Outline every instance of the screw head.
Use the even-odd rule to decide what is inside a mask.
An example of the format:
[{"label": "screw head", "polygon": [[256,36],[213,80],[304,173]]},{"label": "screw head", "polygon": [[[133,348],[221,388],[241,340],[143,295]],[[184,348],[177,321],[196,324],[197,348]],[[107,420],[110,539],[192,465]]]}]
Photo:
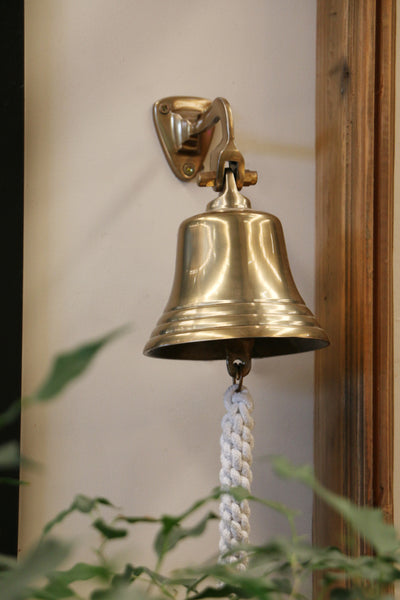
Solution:
[{"label": "screw head", "polygon": [[194,175],[195,171],[195,167],[193,163],[185,163],[182,168],[183,174],[187,177],[191,177]]},{"label": "screw head", "polygon": [[170,108],[168,104],[162,104],[159,106],[159,110],[161,114],[165,115],[169,113]]}]

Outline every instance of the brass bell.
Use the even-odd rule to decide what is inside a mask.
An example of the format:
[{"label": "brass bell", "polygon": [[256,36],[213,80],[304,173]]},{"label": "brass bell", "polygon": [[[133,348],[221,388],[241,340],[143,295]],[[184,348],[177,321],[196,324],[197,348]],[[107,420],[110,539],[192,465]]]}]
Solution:
[{"label": "brass bell", "polygon": [[327,336],[303,301],[296,287],[289,266],[281,223],[275,216],[251,210],[249,201],[237,191],[233,172],[228,170],[225,189],[219,197],[209,204],[207,212],[192,217],[183,222],[179,228],[175,276],[169,300],[144,350],[145,355],[163,358],[210,360],[226,358],[233,341],[246,340],[252,344],[251,357],[264,357],[320,349],[328,344]]},{"label": "brass bell", "polygon": [[[145,355],[161,358],[199,360],[227,359],[229,373],[235,377],[234,362],[240,360],[244,368],[241,375],[246,375],[250,368],[250,359],[315,350],[329,345],[328,337],[304,302],[297,289],[290,270],[281,222],[274,215],[252,210],[249,200],[239,192],[237,181],[246,185],[244,163],[238,167],[238,152],[235,146],[234,160],[229,161],[230,168],[225,168],[226,154],[217,163],[212,179],[215,189],[223,182],[224,188],[218,197],[207,205],[207,211],[185,220],[179,228],[175,276],[169,300],[144,350]],[[233,135],[231,130],[228,141],[231,152]],[[156,116],[160,116],[159,105],[155,105]],[[162,106],[170,104],[172,99],[165,99]],[[225,167],[221,176],[221,164]]]}]

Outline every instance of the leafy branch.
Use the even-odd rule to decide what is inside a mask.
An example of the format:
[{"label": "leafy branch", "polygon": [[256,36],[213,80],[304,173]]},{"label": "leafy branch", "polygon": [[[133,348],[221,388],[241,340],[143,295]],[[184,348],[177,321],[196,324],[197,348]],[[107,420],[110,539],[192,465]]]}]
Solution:
[{"label": "leafy branch", "polygon": [[[302,584],[313,572],[320,572],[322,589],[334,600],[376,600],[384,597],[386,586],[400,580],[399,559],[400,543],[393,527],[385,522],[379,510],[357,506],[328,490],[318,482],[309,466],[294,466],[281,456],[273,460],[274,471],[281,477],[294,480],[310,488],[333,509],[340,513],[350,526],[368,541],[375,554],[371,556],[350,557],[336,548],[316,548],[298,536],[295,525],[297,511],[275,502],[255,497],[242,488],[217,489],[192,504],[179,515],[166,514],[159,516],[127,516],[107,499],[101,496],[92,498],[79,493],[67,508],[58,513],[44,528],[42,538],[27,556],[18,562],[9,557],[0,556],[0,600],[56,600],[72,598],[79,600],[148,600],[149,596],[157,600],[197,600],[209,598],[276,600],[303,600]],[[277,537],[259,545],[236,547],[233,554],[243,550],[250,559],[247,571],[239,571],[234,564],[222,564],[213,559],[205,563],[170,573],[161,573],[165,557],[179,545],[202,535],[216,520],[215,502],[228,491],[238,502],[248,499],[284,516],[290,525],[290,538]],[[27,407],[55,399],[72,382],[87,370],[100,350],[125,330],[119,329],[56,357],[44,381],[33,394],[22,400],[22,405]],[[58,525],[66,519],[73,518],[76,512],[87,516],[89,526],[99,533],[99,543],[92,563],[79,562],[67,570],[61,568],[71,546],[53,537]],[[155,568],[137,563],[117,565],[106,557],[116,541],[134,535],[136,524],[145,524],[155,528],[153,547],[155,554]],[[14,468],[20,461],[18,449],[14,443],[0,444],[0,468]],[[21,402],[17,402],[0,416],[0,429],[19,417]],[[83,595],[79,590],[82,582],[87,582],[91,590]]]}]

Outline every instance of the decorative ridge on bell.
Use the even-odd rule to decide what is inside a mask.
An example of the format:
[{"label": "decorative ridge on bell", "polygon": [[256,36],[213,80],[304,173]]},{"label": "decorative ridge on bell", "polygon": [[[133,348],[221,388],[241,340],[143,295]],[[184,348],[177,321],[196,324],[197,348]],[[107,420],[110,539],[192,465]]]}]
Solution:
[{"label": "decorative ridge on bell", "polygon": [[[243,158],[234,143],[232,113],[226,100],[218,98],[212,103],[203,99],[174,97],[161,100],[154,105],[154,116],[158,134],[169,162],[175,162],[174,172],[182,179],[193,179],[201,167],[211,139],[213,126],[218,119],[222,121],[223,138],[211,155],[212,172],[199,174],[199,185],[213,186],[220,194],[208,204],[206,212],[194,216],[184,221],[179,227],[175,275],[169,300],[144,349],[144,355],[162,358],[200,360],[227,359],[229,374],[236,376],[236,364],[240,362],[242,378],[250,369],[251,359],[321,349],[329,344],[328,337],[304,302],[297,289],[290,270],[282,227],[278,218],[270,214],[253,210],[249,200],[238,191],[244,185],[251,185],[257,182],[257,173],[245,170]],[[179,141],[180,147],[176,146],[176,130],[180,130]],[[200,158],[194,152],[195,145],[202,154]],[[168,137],[170,130],[175,131],[174,136]],[[175,114],[178,120],[172,126]]]}]

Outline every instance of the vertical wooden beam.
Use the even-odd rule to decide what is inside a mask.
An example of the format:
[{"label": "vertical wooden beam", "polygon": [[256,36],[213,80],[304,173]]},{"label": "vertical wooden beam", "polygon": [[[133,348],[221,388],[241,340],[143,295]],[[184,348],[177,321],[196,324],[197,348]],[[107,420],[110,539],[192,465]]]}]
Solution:
[{"label": "vertical wooden beam", "polygon": [[381,507],[389,521],[393,520],[393,380],[394,375],[393,362],[393,213],[394,191],[394,130],[396,34],[395,30],[396,18],[395,13],[396,3],[391,0],[381,0],[377,5],[377,48],[376,71],[376,106],[375,183],[374,232],[374,329],[375,333],[374,346],[374,505]]},{"label": "vertical wooden beam", "polygon": [[[327,487],[352,499],[356,504],[382,507],[389,518],[392,514],[393,431],[391,418],[393,407],[392,328],[392,248],[394,69],[394,22],[395,0],[317,0],[316,170],[316,254],[317,258],[316,287],[316,312],[332,341],[329,349],[316,353],[315,374],[315,425],[314,450],[316,474]],[[348,551],[348,532],[342,519],[317,499],[314,508],[313,531],[314,542],[319,545],[335,545]],[[351,551],[358,554],[368,551],[363,540],[352,537]]]}]

